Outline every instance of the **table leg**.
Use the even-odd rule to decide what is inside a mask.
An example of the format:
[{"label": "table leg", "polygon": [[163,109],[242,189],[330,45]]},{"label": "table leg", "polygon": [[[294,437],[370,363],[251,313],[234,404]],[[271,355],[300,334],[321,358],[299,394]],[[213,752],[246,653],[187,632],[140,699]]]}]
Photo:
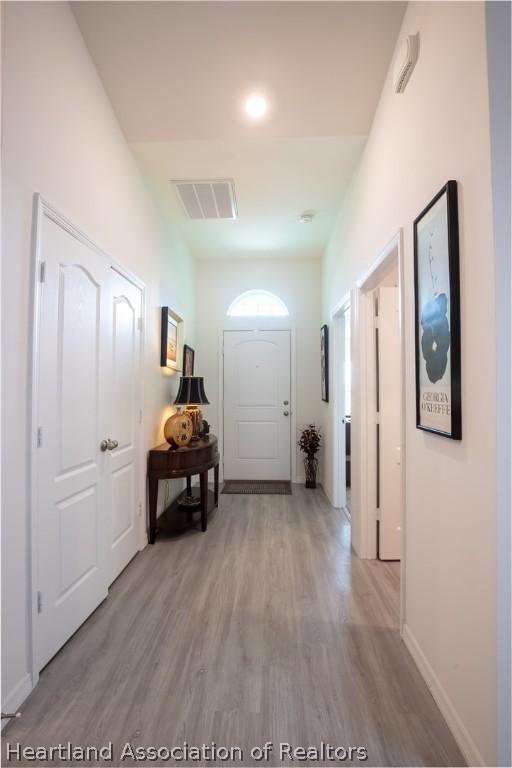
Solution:
[{"label": "table leg", "polygon": [[219,463],[217,463],[214,468],[214,499],[215,507],[218,507],[219,491]]},{"label": "table leg", "polygon": [[154,545],[156,534],[157,507],[158,491],[158,478],[149,477],[149,543]]},{"label": "table leg", "polygon": [[201,511],[201,528],[204,533],[207,529],[207,523],[208,501],[208,472],[207,470],[200,473],[200,489]]},{"label": "table leg", "polygon": [[189,496],[189,498],[192,494],[192,486],[191,475],[188,475],[186,479],[186,484],[187,496]]}]

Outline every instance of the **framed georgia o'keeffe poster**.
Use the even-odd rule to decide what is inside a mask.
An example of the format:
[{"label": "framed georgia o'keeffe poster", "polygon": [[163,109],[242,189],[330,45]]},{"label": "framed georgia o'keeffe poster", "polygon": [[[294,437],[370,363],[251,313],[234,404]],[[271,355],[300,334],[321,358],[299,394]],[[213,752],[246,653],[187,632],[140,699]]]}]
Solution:
[{"label": "framed georgia o'keeffe poster", "polygon": [[459,252],[457,182],[451,180],[442,188],[414,222],[415,329],[416,385],[416,427],[453,439],[461,439],[461,372]]}]

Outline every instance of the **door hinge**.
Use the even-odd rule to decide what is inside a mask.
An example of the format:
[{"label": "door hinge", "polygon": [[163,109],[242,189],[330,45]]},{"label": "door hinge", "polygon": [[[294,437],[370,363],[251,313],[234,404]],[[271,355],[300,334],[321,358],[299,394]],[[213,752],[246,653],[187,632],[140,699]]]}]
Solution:
[{"label": "door hinge", "polygon": [[143,416],[142,410],[139,410],[139,424],[142,424]]},{"label": "door hinge", "polygon": [[143,322],[142,317],[139,317],[137,321],[137,327],[139,331],[142,331]]},{"label": "door hinge", "polygon": [[380,508],[376,508],[375,513],[375,517],[376,521],[380,521],[381,519],[381,513]]},{"label": "door hinge", "polygon": [[42,284],[43,283],[45,282],[46,270],[46,262],[42,261],[39,266],[39,280]]},{"label": "door hinge", "polygon": [[139,503],[138,507],[139,511],[139,516],[143,515],[142,514],[142,503]]},{"label": "door hinge", "polygon": [[42,605],[43,607],[42,595],[41,591],[37,591],[37,610],[38,614],[42,614]]},{"label": "door hinge", "polygon": [[38,427],[37,432],[37,447],[41,447],[43,442],[43,429],[42,427]]}]

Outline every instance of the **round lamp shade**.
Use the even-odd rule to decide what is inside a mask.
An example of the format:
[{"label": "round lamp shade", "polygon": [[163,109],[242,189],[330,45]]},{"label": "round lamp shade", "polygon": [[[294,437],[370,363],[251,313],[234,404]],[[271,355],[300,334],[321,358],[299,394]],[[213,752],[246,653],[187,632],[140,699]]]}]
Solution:
[{"label": "round lamp shade", "polygon": [[179,390],[173,405],[202,405],[209,404],[204,389],[203,377],[191,376],[181,376],[180,381]]}]

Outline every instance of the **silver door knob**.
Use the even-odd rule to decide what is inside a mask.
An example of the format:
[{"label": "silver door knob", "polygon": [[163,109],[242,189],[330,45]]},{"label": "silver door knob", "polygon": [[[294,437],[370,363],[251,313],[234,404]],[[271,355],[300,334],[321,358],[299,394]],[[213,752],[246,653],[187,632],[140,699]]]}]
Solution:
[{"label": "silver door knob", "polygon": [[102,452],[111,451],[118,447],[119,444],[118,441],[108,438],[103,440],[102,440],[100,444],[100,449]]},{"label": "silver door knob", "polygon": [[287,410],[283,411],[283,415],[286,416],[290,415],[289,414],[289,412],[290,411]]}]

